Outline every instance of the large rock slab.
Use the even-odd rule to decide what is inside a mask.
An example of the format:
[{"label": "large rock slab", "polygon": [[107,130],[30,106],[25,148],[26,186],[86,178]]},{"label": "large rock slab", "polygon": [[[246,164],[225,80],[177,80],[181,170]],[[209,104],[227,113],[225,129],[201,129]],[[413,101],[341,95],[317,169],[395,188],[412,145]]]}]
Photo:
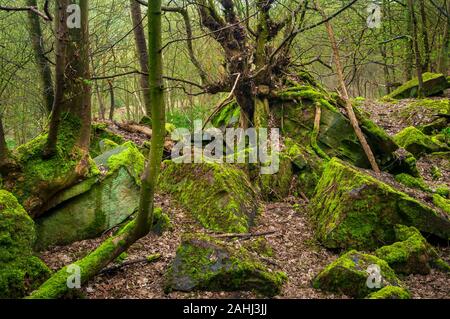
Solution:
[{"label": "large rock slab", "polygon": [[[423,96],[433,96],[441,94],[450,87],[450,84],[445,76],[446,75],[431,73],[428,72],[423,74],[424,87],[423,88]],[[398,88],[386,97],[397,99],[413,98],[418,97],[418,79],[417,77],[407,82]]]},{"label": "large rock slab", "polygon": [[[362,253],[355,250],[351,250],[340,257],[329,265],[313,279],[313,287],[317,289],[344,294],[351,297],[359,298],[363,298],[370,294],[388,286],[394,286],[401,287],[401,283],[394,272],[386,262],[372,255]],[[371,274],[377,275],[370,278]]]},{"label": "large rock slab", "polygon": [[450,238],[450,218],[446,213],[437,210],[401,192],[360,170],[338,159],[334,158],[328,163],[316,188],[315,195],[311,201],[310,206],[312,218],[315,224],[317,237],[327,248],[341,248],[374,249],[386,244],[390,244],[396,241],[394,226],[398,224],[413,226],[421,231],[438,236],[446,240]]},{"label": "large rock slab", "polygon": [[266,296],[273,296],[279,294],[282,286],[286,279],[286,274],[279,272],[271,271],[260,261],[243,248],[236,248],[226,243],[205,235],[197,234],[184,235],[185,236],[169,269],[165,276],[166,280],[165,289],[167,293],[173,290],[186,291],[200,290],[213,291],[227,291],[242,290],[249,291],[254,290]]},{"label": "large rock slab", "polygon": [[36,220],[38,238],[36,244],[36,249],[43,249],[51,245],[62,245],[71,243],[79,240],[96,237],[103,232],[121,223],[134,213],[139,204],[139,177],[143,169],[144,157],[133,143],[128,142],[123,145],[109,151],[94,159],[95,163],[100,167],[103,174],[93,180],[87,180],[67,190],[54,199],[50,208],[45,215]]},{"label": "large rock slab", "polygon": [[12,194],[4,190],[0,190],[0,298],[20,298],[36,288],[49,277],[50,273],[49,269],[40,259],[33,255],[32,246],[36,237],[34,223],[27,213]]},{"label": "large rock slab", "polygon": [[[276,94],[280,101],[274,104],[272,109],[284,136],[290,137],[297,144],[314,150],[322,157],[337,157],[363,168],[369,168],[370,164],[349,120],[339,109],[340,101],[325,91],[308,85],[296,85]],[[369,119],[361,112],[355,109],[362,130],[375,155],[380,167],[389,170],[394,169],[396,164],[400,164],[402,160],[397,157],[395,152],[399,147],[386,132]],[[315,144],[312,139],[316,109],[319,105],[321,110],[320,127]]]},{"label": "large rock slab", "polygon": [[220,232],[247,232],[259,210],[259,195],[252,185],[244,172],[236,166],[228,164],[207,163],[191,164],[175,163],[171,161],[165,161],[159,179],[159,186],[161,190],[170,194],[180,203],[191,212],[194,217],[207,229]]}]

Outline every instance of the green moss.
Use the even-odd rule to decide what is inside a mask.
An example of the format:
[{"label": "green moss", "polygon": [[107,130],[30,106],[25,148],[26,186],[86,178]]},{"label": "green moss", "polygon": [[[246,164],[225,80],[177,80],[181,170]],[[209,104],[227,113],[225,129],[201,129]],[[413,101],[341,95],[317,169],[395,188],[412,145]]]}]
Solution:
[{"label": "green moss", "polygon": [[281,200],[289,195],[290,188],[293,176],[292,163],[289,157],[281,153],[279,156],[279,171],[275,174],[271,174],[259,175],[259,183],[262,195],[267,200]]},{"label": "green moss", "polygon": [[226,164],[203,163],[199,164],[177,164],[171,161],[165,161],[163,164],[164,168],[160,175],[159,186],[162,191],[172,194],[174,198],[190,211],[193,215],[205,228],[216,231],[229,232],[247,232],[254,218],[259,210],[259,195],[253,187],[244,172],[232,165]]},{"label": "green moss", "polygon": [[161,208],[158,207],[154,209],[153,216],[153,222],[152,231],[160,235],[164,232],[173,228],[170,218]]},{"label": "green moss", "polygon": [[386,261],[396,272],[404,274],[423,274],[425,275],[430,273],[431,264],[438,258],[437,252],[433,248],[420,233],[416,228],[397,224],[395,228],[397,240],[401,240],[391,245],[381,247],[374,252],[376,256]]},{"label": "green moss", "polygon": [[446,185],[443,185],[436,188],[435,193],[445,198],[450,199],[450,187]]},{"label": "green moss", "polygon": [[324,91],[320,91],[312,86],[306,85],[297,84],[277,93],[278,97],[283,100],[304,99],[312,101],[317,103],[323,107],[335,112],[339,110],[328,101],[332,98]]},{"label": "green moss", "polygon": [[450,218],[450,200],[447,199],[438,194],[434,194],[433,197],[433,202],[436,206],[440,208],[447,213]]},{"label": "green moss", "polygon": [[431,169],[431,173],[432,173],[433,180],[439,180],[443,176],[441,171],[438,166],[433,165]]},{"label": "green moss", "polygon": [[368,299],[410,299],[411,297],[410,293],[404,288],[400,287],[392,286],[387,286],[382,289],[376,292],[372,293],[367,296]]},{"label": "green moss", "polygon": [[[444,75],[426,72],[427,73],[423,73],[423,80],[424,84],[423,91],[424,96],[431,96],[443,92],[449,85]],[[392,98],[399,99],[417,97],[418,93],[418,79],[417,77],[407,82],[388,95],[387,98]]]},{"label": "green moss", "polygon": [[115,260],[115,262],[120,264],[124,262],[128,257],[128,254],[125,252],[121,253]]},{"label": "green moss", "polygon": [[35,288],[50,275],[50,270],[41,260],[33,255],[32,248],[35,238],[34,223],[12,194],[0,189],[0,298],[18,298],[22,297],[31,290]]},{"label": "green moss", "polygon": [[447,150],[447,147],[441,143],[436,141],[433,141],[432,138],[426,135],[416,128],[414,127],[408,127],[403,130],[394,136],[394,141],[409,152],[416,156],[420,156],[426,153],[438,152]]},{"label": "green moss", "polygon": [[[32,213],[46,203],[49,198],[63,188],[67,186],[67,183],[75,179],[88,178],[98,174],[98,170],[96,166],[91,166],[87,165],[82,171],[79,165],[84,158],[83,153],[76,145],[77,139],[77,134],[81,126],[80,122],[69,115],[65,115],[61,123],[58,135],[58,140],[55,154],[50,159],[43,159],[42,156],[47,139],[47,134],[43,134],[16,149],[13,153],[22,169],[19,174],[9,177],[14,180],[8,180],[7,184],[7,188],[13,193],[28,212]],[[87,164],[93,164],[89,160]]]},{"label": "green moss", "polygon": [[273,257],[274,253],[266,238],[262,237],[258,237],[258,238],[244,242],[243,246],[248,250],[255,253],[260,256],[267,257]]},{"label": "green moss", "polygon": [[422,190],[426,192],[431,192],[431,191],[430,187],[426,184],[422,178],[417,178],[412,176],[408,174],[399,174],[395,176],[395,180],[400,183],[408,187],[412,188],[416,188]]},{"label": "green moss", "polygon": [[316,188],[315,195],[310,203],[312,218],[316,226],[316,237],[328,248],[343,248],[376,249],[381,244],[392,243],[396,241],[394,229],[395,224],[403,224],[412,225],[423,231],[432,233],[445,239],[450,238],[450,221],[433,209],[367,174],[337,159],[332,159],[327,165]]},{"label": "green moss", "polygon": [[144,157],[137,147],[133,142],[129,141],[122,145],[125,149],[119,153],[114,155],[110,156],[107,162],[108,167],[110,172],[115,172],[121,167],[125,167],[133,178],[134,178],[137,185],[141,184],[140,178],[142,173],[144,169],[144,165],[145,159]]},{"label": "green moss", "polygon": [[[313,281],[313,288],[340,293],[353,297],[362,298],[375,291],[387,286],[401,286],[400,280],[396,277],[395,273],[386,262],[374,256],[361,253],[355,250],[351,250],[340,257],[329,265],[316,276]],[[368,288],[367,281],[369,274],[367,270],[370,265],[377,265],[381,271],[381,277],[380,288]]]},{"label": "green moss", "polygon": [[196,234],[192,235],[186,235],[177,251],[177,254],[166,276],[166,291],[175,290],[187,291],[196,290],[221,291],[222,290],[254,290],[266,296],[273,296],[279,293],[283,284],[287,278],[285,274],[281,272],[271,272],[258,260],[254,258],[243,248],[237,249],[223,242],[205,235]]}]

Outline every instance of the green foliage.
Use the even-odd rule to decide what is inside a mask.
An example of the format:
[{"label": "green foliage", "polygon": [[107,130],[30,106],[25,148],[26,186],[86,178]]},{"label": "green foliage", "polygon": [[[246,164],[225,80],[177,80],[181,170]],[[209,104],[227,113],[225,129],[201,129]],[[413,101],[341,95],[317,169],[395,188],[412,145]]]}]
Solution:
[{"label": "green foliage", "polygon": [[192,106],[185,108],[173,108],[169,110],[166,115],[166,121],[172,124],[178,128],[187,128],[192,132],[194,129],[194,120],[200,120],[204,121],[212,110],[211,109],[211,105],[196,104]]}]

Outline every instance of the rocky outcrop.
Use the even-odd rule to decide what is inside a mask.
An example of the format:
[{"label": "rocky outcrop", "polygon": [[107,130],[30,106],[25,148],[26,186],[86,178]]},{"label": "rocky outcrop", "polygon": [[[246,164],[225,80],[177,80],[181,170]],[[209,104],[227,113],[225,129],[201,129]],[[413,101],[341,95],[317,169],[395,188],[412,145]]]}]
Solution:
[{"label": "rocky outcrop", "polygon": [[438,236],[446,240],[450,238],[450,219],[448,215],[399,191],[368,174],[338,159],[334,158],[328,163],[316,188],[315,195],[310,204],[311,215],[316,228],[316,236],[326,247],[331,248],[375,249],[383,245],[396,242],[395,225],[401,224],[415,227],[421,231]]},{"label": "rocky outcrop", "polygon": [[[131,216],[136,210],[139,204],[140,184],[140,177],[144,164],[144,157],[133,143],[128,142],[107,152],[94,159],[96,163],[103,173],[94,179],[87,180],[67,190],[54,200],[48,212],[42,217],[36,220],[38,239],[36,243],[36,249],[43,249],[51,245],[64,245],[80,240],[95,237],[121,223]],[[161,219],[167,217],[159,210],[155,211],[155,223],[159,223]]]},{"label": "rocky outcrop", "polygon": [[[400,287],[401,283],[394,272],[385,261],[371,255],[362,253],[355,250],[351,250],[340,257],[329,265],[313,279],[313,285],[314,288],[326,291],[340,293],[352,297],[359,298],[363,298],[373,292],[378,291],[383,288],[389,286],[395,286]],[[375,275],[371,279],[371,272]]]},{"label": "rocky outcrop", "polygon": [[416,228],[399,225],[395,225],[395,232],[396,236],[399,241],[391,245],[381,247],[374,252],[375,255],[381,259],[385,260],[397,273],[406,274],[422,274],[424,275],[429,274],[432,267],[443,268],[450,268],[449,266],[445,267],[445,262],[440,259],[436,251],[425,239]]},{"label": "rocky outcrop", "polygon": [[236,166],[228,164],[203,163],[195,164],[178,164],[171,161],[164,161],[159,181],[160,190],[170,194],[181,204],[207,229],[222,232],[248,232],[249,228],[253,223],[260,207],[259,200],[260,195],[253,187],[245,173]]},{"label": "rocky outcrop", "polygon": [[[428,72],[423,74],[423,95],[428,97],[431,96],[435,96],[443,93],[446,89],[450,88],[450,84],[447,79],[443,74],[437,74]],[[416,77],[401,86],[387,96],[389,98],[399,99],[412,98],[418,97],[418,90],[419,82],[417,77]]]},{"label": "rocky outcrop", "polygon": [[414,127],[408,127],[403,130],[394,136],[396,143],[418,158],[423,155],[428,153],[449,151],[449,148],[447,146],[434,138],[430,136],[426,135],[422,132]]},{"label": "rocky outcrop", "polygon": [[265,296],[273,296],[279,294],[283,284],[287,279],[284,273],[269,270],[267,266],[243,248],[237,248],[228,243],[223,242],[205,235],[197,234],[185,235],[177,251],[176,256],[166,274],[165,290],[169,292],[173,290],[186,291],[200,290],[215,291],[232,291],[237,290],[256,291]]},{"label": "rocky outcrop", "polygon": [[49,269],[40,259],[33,255],[32,248],[36,237],[34,223],[27,213],[12,194],[4,190],[0,190],[0,298],[21,298],[37,287],[48,278],[51,273]]}]

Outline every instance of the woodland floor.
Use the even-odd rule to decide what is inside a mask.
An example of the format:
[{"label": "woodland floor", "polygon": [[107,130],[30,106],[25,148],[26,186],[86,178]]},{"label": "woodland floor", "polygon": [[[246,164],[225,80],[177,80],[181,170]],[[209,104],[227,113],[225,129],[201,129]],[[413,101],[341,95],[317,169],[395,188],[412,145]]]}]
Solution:
[{"label": "woodland floor", "polygon": [[[151,233],[137,242],[129,249],[127,261],[143,258],[151,254],[160,253],[163,257],[156,262],[132,264],[107,273],[100,274],[81,289],[85,298],[258,298],[256,294],[249,292],[194,292],[188,293],[178,292],[164,293],[164,274],[174,257],[183,232],[204,231],[200,225],[166,195],[157,195],[157,204],[170,216],[173,228],[160,236]],[[265,261],[270,269],[284,271],[289,278],[282,291],[276,298],[346,298],[346,296],[336,295],[315,290],[311,286],[311,280],[324,267],[336,258],[339,252],[332,252],[320,246],[313,236],[313,231],[308,218],[307,204],[302,200],[297,198],[289,198],[282,202],[265,203],[263,212],[252,232],[276,231],[265,236],[274,253],[273,257]],[[414,298],[450,298],[450,275],[433,270],[429,275],[412,275],[401,278]],[[68,246],[54,247],[42,253],[41,257],[51,268],[56,270],[82,257],[101,243],[111,233],[107,233],[99,238],[77,242]],[[395,106],[367,101],[364,106],[365,110],[372,114],[372,119],[393,135],[408,125],[397,120],[396,113],[408,103],[402,102]],[[432,159],[423,158],[418,164],[426,182],[432,183],[431,178],[427,178],[430,168],[434,163]],[[450,263],[450,246],[436,246],[441,257]],[[449,172],[444,170],[444,182],[449,183]],[[386,182],[395,183],[387,173],[383,178]],[[137,136],[126,137],[139,143]],[[413,192],[407,188],[406,192]],[[395,111],[385,112],[390,109]]]}]

